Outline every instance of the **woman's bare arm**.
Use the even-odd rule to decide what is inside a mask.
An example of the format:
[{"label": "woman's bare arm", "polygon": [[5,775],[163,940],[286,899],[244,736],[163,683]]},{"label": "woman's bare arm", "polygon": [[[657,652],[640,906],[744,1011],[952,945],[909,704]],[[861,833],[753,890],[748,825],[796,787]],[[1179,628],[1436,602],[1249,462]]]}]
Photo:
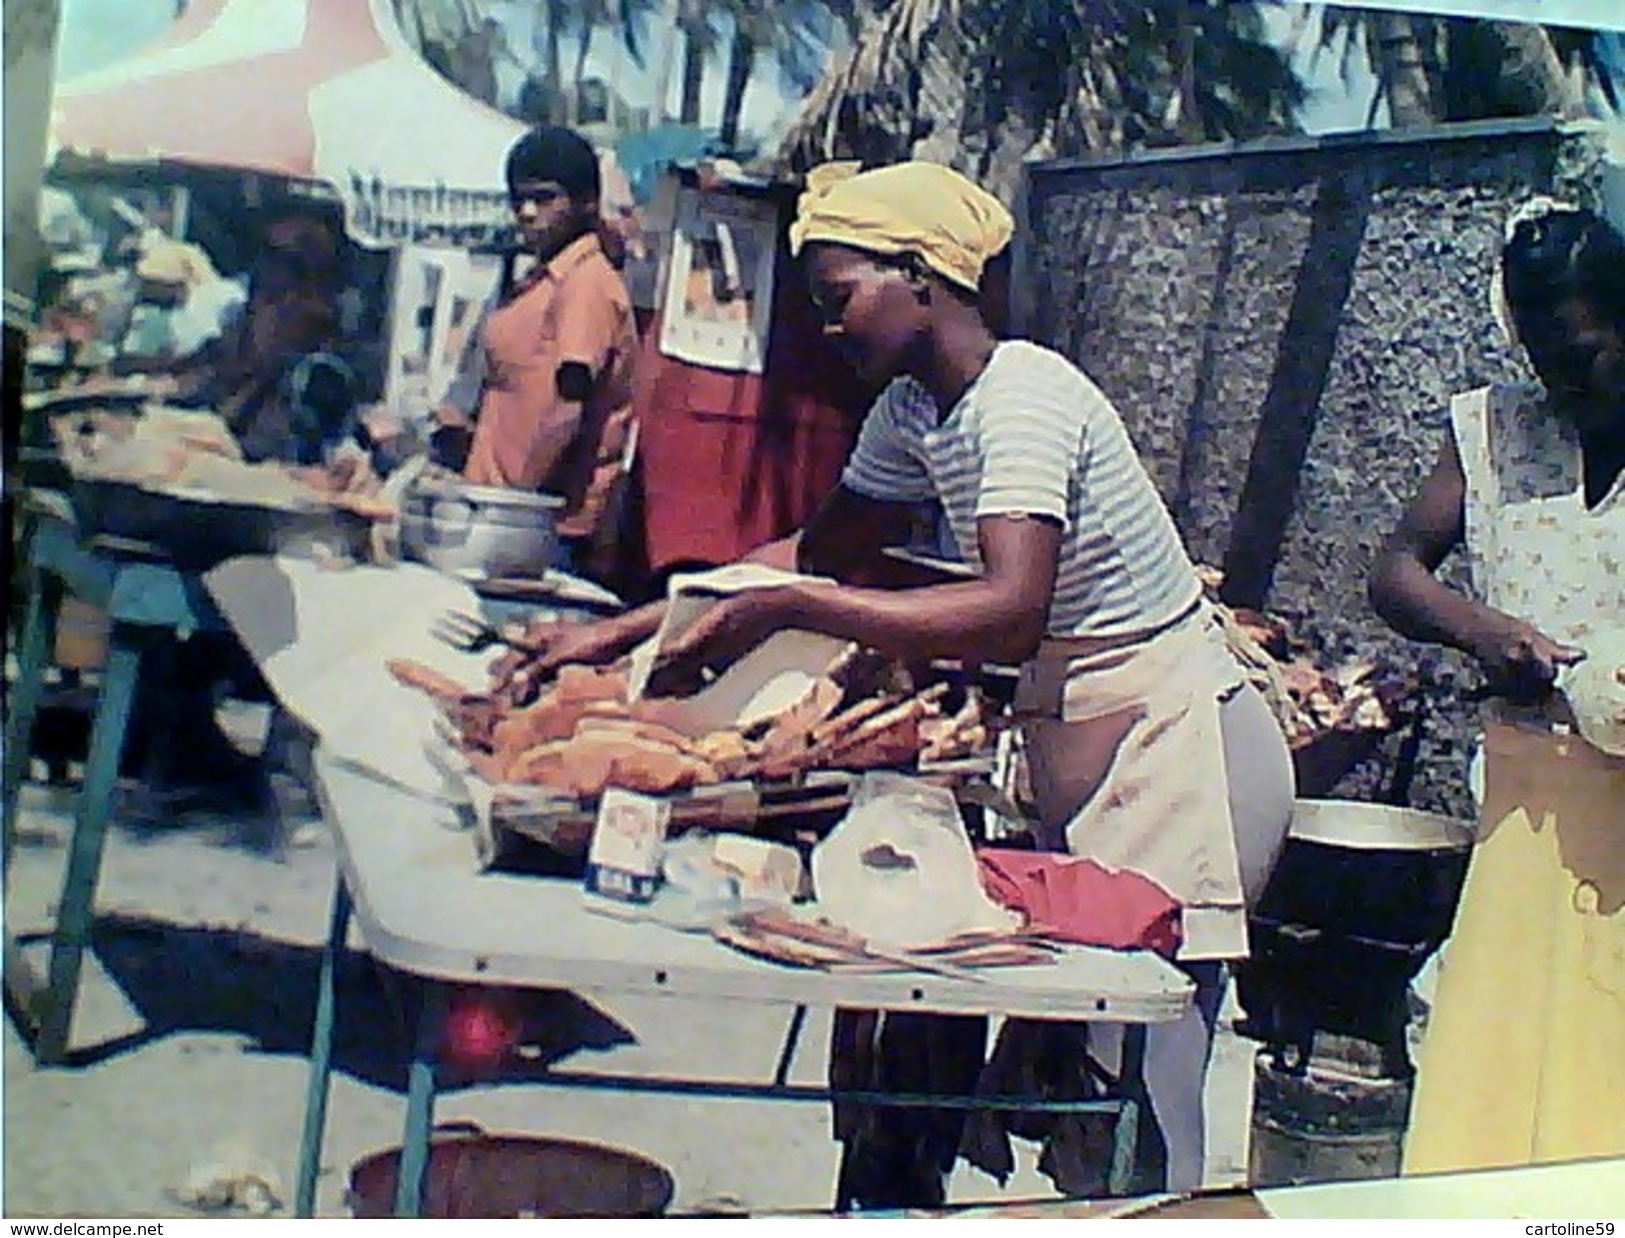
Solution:
[{"label": "woman's bare arm", "polygon": [[884,550],[907,543],[915,510],[912,505],[869,499],[839,484],[824,500],[797,538],[795,564],[802,572],[829,577],[846,583],[888,586],[894,582],[887,574],[889,561]]},{"label": "woman's bare arm", "polygon": [[975,579],[912,589],[885,589],[815,581],[739,594],[715,605],[663,654],[654,690],[680,690],[701,680],[704,670],[726,667],[773,632],[789,628],[813,631],[852,640],[890,655],[911,660],[949,658],[980,662],[1018,663],[1033,655],[1044,635],[1053,596],[1062,531],[1057,523],[1041,518],[1004,516],[982,519],[979,528],[984,573]]},{"label": "woman's bare arm", "polygon": [[[809,522],[807,529],[763,545],[744,555],[742,561],[786,570],[807,572],[882,586],[900,584],[907,570],[884,557],[884,548],[907,540],[910,507],[868,500],[843,487],[836,488]],[[589,624],[558,625],[536,667],[543,674],[570,662],[605,663],[619,657],[656,633],[667,609],[665,599],[658,599],[623,614]]]},{"label": "woman's bare arm", "polygon": [[1474,600],[1438,580],[1437,569],[1464,538],[1466,480],[1454,437],[1447,436],[1438,460],[1394,532],[1387,539],[1369,578],[1368,593],[1374,608],[1396,631],[1414,640],[1445,644],[1478,659],[1495,690],[1514,696],[1536,695],[1551,684],[1559,666],[1579,660],[1584,654],[1549,637],[1529,623]]}]

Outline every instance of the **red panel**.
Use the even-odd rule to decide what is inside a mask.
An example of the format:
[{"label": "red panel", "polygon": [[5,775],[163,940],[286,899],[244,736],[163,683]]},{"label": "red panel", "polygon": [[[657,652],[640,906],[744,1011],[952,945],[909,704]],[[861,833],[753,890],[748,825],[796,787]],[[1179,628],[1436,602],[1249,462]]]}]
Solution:
[{"label": "red panel", "polygon": [[849,371],[835,362],[811,318],[790,307],[797,293],[776,295],[768,378],[713,370],[677,361],[658,352],[659,318],[650,325],[640,363],[638,400],[640,469],[645,505],[647,559],[655,572],[686,562],[725,563],[802,526],[837,483],[853,444],[864,401],[847,380]]}]

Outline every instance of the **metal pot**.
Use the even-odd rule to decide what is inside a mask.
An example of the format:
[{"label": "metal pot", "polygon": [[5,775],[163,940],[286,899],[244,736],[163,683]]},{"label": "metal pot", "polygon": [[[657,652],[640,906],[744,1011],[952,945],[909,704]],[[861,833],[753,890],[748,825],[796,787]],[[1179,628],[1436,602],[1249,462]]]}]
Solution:
[{"label": "metal pot", "polygon": [[[435,1219],[596,1218],[650,1218],[664,1215],[674,1192],[674,1178],[663,1165],[630,1150],[575,1139],[485,1133],[476,1123],[459,1122],[442,1125],[433,1132],[424,1179],[422,1216]],[[369,1155],[352,1166],[347,1202],[356,1218],[373,1219],[392,1215],[401,1153],[398,1147]]]},{"label": "metal pot", "polygon": [[441,571],[473,579],[504,577],[543,577],[554,564],[557,547],[556,514],[566,502],[559,496],[436,479],[419,481],[404,496],[400,521],[400,541],[402,557],[427,564]]},{"label": "metal pot", "polygon": [[1389,1077],[1408,1077],[1404,1030],[1409,1018],[1407,987],[1423,964],[1449,935],[1474,833],[1464,822],[1412,809],[1357,802],[1299,800],[1290,834],[1259,904],[1250,917],[1252,956],[1237,968],[1238,996],[1247,1016],[1240,1031],[1268,1043],[1293,1046],[1299,1059],[1309,1057],[1318,1034],[1346,1037],[1378,1046]]}]

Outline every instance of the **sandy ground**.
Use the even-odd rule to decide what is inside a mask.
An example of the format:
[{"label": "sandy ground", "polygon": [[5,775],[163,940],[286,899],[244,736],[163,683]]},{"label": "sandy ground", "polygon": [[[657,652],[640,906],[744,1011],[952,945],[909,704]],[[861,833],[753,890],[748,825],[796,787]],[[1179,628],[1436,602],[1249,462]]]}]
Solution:
[{"label": "sandy ground", "polygon": [[[4,1215],[9,1216],[195,1216],[174,1193],[209,1163],[258,1163],[291,1196],[304,1097],[313,987],[334,879],[331,843],[319,821],[289,815],[269,831],[242,820],[197,816],[155,827],[115,821],[103,861],[94,949],[88,954],[73,1036],[75,1063],[64,1069],[36,1070],[9,1019],[4,1032]],[[756,1212],[829,1208],[838,1159],[826,1104],[699,1099],[610,1092],[568,1092],[518,1079],[442,1091],[436,1118],[474,1120],[489,1130],[582,1136],[635,1149],[665,1164],[677,1179],[674,1211],[692,1211],[722,1202]],[[607,1049],[582,1049],[564,1059],[565,1066],[765,1079],[776,1061],[788,1015],[742,1005],[625,1000],[591,1007],[562,996],[542,999],[533,1013],[575,1032],[574,1044],[624,1040]],[[358,956],[341,976],[339,1041],[318,1201],[319,1215],[348,1216],[344,1194],[351,1164],[399,1141],[405,1094],[390,996],[378,974]],[[31,784],[25,792],[5,914],[8,931],[35,938],[50,924],[71,827],[72,797],[64,791]],[[1230,1185],[1244,1174],[1254,1045],[1223,1031],[1210,1078],[1210,1182]],[[952,1180],[950,1202],[1053,1197],[1048,1181],[1033,1169],[1034,1150],[1018,1145],[1018,1172],[1005,1188],[961,1163]],[[828,1012],[810,1016],[792,1079],[816,1083],[823,1077]],[[44,942],[32,940],[27,952],[43,967]]]}]

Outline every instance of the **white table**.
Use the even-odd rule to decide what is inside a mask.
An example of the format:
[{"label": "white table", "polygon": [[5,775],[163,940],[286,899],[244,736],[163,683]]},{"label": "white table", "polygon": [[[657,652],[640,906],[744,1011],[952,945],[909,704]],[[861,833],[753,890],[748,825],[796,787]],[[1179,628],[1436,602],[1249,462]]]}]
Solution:
[{"label": "white table", "polygon": [[[1191,1003],[1192,983],[1154,953],[1071,947],[1052,965],[989,970],[981,983],[918,972],[847,974],[786,966],[746,956],[704,936],[596,914],[583,906],[580,885],[563,880],[478,871],[472,834],[458,828],[456,814],[319,753],[316,768],[326,818],[334,833],[339,866],[330,931],[321,967],[295,1213],[310,1216],[325,1120],[334,1018],[335,968],[353,914],[366,949],[379,961],[431,982],[411,1067],[396,1212],[417,1215],[435,1096],[446,986],[476,984],[562,988],[591,993],[740,1001],[797,1008],[817,1006],[1111,1022],[1128,1028],[1114,1095],[1066,1106],[1116,1112],[1117,1136],[1112,1179],[1126,1183],[1143,1096],[1143,1026],[1179,1018]],[[832,1099],[830,1090],[786,1084],[798,1017],[772,1084],[743,1084],[559,1072],[553,1081],[563,1085],[785,1099]],[[885,1097],[842,1093],[844,1099],[946,1107],[1040,1107],[1014,1098]]]}]

